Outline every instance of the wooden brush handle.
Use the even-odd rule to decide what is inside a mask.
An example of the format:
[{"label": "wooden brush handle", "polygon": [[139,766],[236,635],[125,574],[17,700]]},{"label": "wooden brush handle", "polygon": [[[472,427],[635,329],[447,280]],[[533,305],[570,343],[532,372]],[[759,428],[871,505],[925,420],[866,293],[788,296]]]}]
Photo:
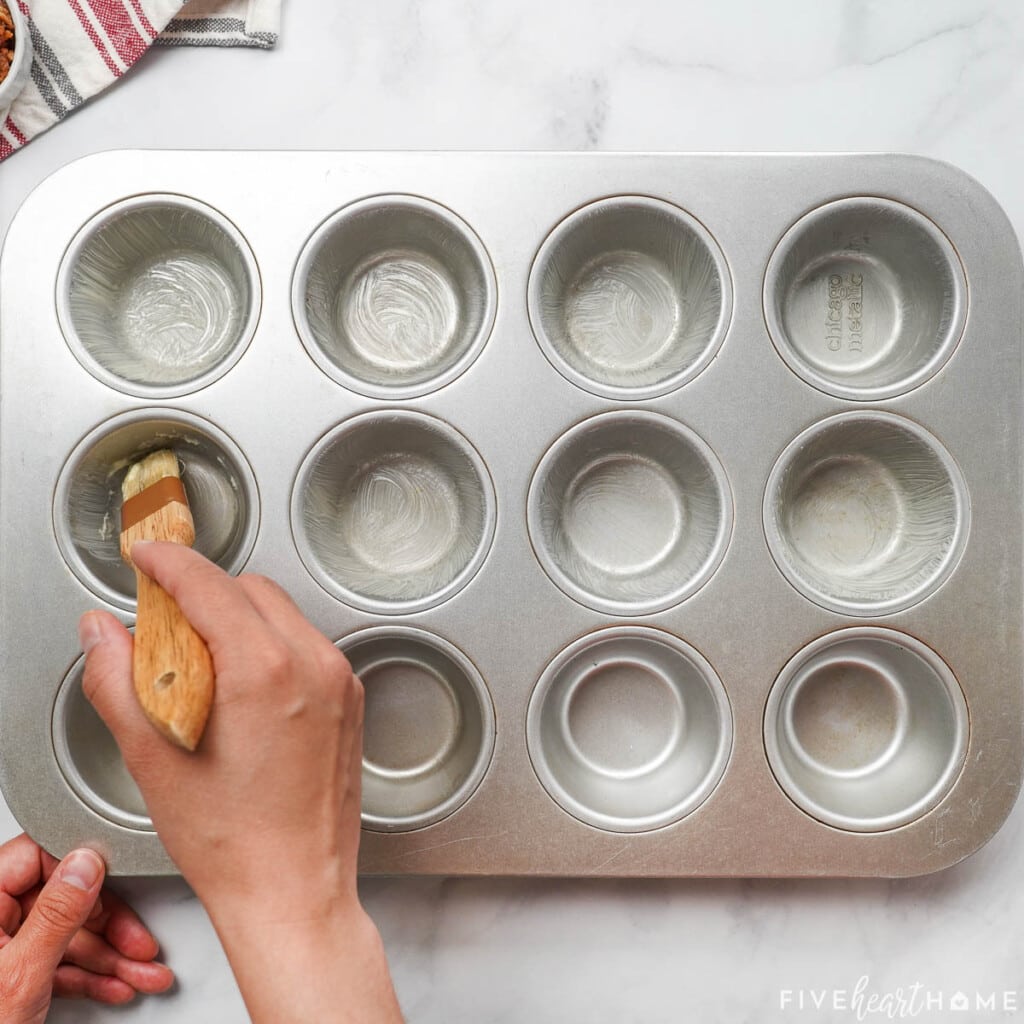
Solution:
[{"label": "wooden brush handle", "polygon": [[136,568],[138,588],[138,605],[133,658],[134,685],[141,706],[152,723],[171,741],[190,751],[195,749],[202,735],[212,702],[214,690],[214,674],[212,660],[206,644],[185,617],[177,603],[160,585]]}]

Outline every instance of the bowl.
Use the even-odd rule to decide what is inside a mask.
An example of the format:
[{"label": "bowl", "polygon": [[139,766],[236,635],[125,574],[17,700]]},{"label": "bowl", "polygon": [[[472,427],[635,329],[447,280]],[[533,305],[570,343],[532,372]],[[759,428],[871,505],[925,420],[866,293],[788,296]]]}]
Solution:
[{"label": "bowl", "polygon": [[10,14],[14,33],[14,55],[7,75],[0,84],[0,121],[4,120],[9,109],[26,84],[29,76],[33,54],[33,45],[27,22],[18,5],[17,0],[9,0],[6,4]]}]

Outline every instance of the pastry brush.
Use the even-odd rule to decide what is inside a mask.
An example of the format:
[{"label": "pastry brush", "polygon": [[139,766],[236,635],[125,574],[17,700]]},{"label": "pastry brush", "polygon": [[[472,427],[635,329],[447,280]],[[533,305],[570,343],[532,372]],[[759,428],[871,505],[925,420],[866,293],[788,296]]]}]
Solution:
[{"label": "pastry brush", "polygon": [[171,595],[134,565],[130,556],[132,545],[139,540],[168,541],[191,546],[195,538],[194,522],[180,476],[177,457],[173,451],[165,449],[153,452],[131,466],[123,481],[120,543],[122,558],[135,569],[138,587],[138,603],[133,656],[133,675],[135,692],[148,718],[169,740],[190,751],[195,749],[202,735],[212,702],[214,687],[213,663],[205,642],[193,628]]}]

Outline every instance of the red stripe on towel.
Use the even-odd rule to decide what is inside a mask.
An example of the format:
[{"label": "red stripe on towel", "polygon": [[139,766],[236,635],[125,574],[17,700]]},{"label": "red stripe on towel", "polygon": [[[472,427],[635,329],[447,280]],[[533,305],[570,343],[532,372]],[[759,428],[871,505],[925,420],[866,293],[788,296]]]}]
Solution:
[{"label": "red stripe on towel", "polygon": [[15,138],[19,145],[24,145],[27,140],[25,136],[9,116],[7,117],[4,126],[5,129]]},{"label": "red stripe on towel", "polygon": [[123,73],[111,56],[105,45],[93,26],[78,0],[69,0],[69,4],[74,11],[83,29],[87,35],[113,75],[119,78]]},{"label": "red stripe on towel", "polygon": [[148,48],[149,40],[143,38],[136,27],[126,6],[119,0],[85,0],[102,26],[117,54],[125,64],[132,65]]},{"label": "red stripe on towel", "polygon": [[148,32],[151,38],[155,39],[159,33],[154,27],[149,20],[141,5],[140,0],[130,0],[131,5],[144,29]]}]

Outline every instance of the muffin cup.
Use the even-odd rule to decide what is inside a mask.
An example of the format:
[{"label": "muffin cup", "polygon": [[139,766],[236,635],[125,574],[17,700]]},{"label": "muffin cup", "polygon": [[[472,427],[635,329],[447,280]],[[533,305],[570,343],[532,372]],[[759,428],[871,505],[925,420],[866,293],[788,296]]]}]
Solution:
[{"label": "muffin cup", "polygon": [[57,314],[69,347],[85,368],[99,380],[123,392],[142,397],[172,397],[198,390],[227,372],[241,356],[252,337],[260,313],[261,291],[259,273],[252,252],[237,228],[215,210],[193,199],[170,194],[148,194],[127,199],[104,209],[80,229],[65,254],[57,277]]},{"label": "muffin cup", "polygon": [[444,421],[412,411],[383,411],[359,415],[337,426],[313,447],[300,468],[292,496],[292,529],[299,554],[310,573],[328,592],[345,602],[368,611],[399,614],[432,607],[447,600],[468,583],[483,563],[493,537],[496,513],[493,486],[482,458],[463,436]]},{"label": "muffin cup", "polygon": [[99,425],[76,446],[61,471],[54,494],[53,523],[58,546],[69,567],[86,587],[109,603],[129,611],[135,608],[136,581],[134,571],[123,562],[120,551],[121,484],[129,466],[154,450],[170,448],[177,454],[196,529],[195,549],[231,573],[239,572],[252,550],[259,522],[259,499],[255,479],[243,454],[229,437],[209,422],[182,411],[163,408],[134,410]]},{"label": "muffin cup", "polygon": [[965,761],[969,734],[968,706],[954,674],[935,652],[915,638],[888,628],[853,627],[825,635],[804,648],[783,668],[770,693],[763,721],[766,752],[777,781],[793,802],[811,816],[837,828],[857,832],[883,831],[906,825],[934,809],[951,789]]},{"label": "muffin cup", "polygon": [[300,337],[313,360],[334,380],[352,390],[371,397],[397,399],[419,396],[441,387],[463,373],[479,354],[490,333],[496,311],[496,284],[493,268],[481,241],[466,223],[441,205],[411,195],[382,195],[363,200],[342,208],[315,231],[299,258],[292,285],[293,314]]},{"label": "muffin cup", "polygon": [[472,796],[489,768],[495,741],[495,715],[490,695],[478,671],[462,652],[442,638],[419,629],[400,627],[374,627],[351,635],[338,643],[366,690],[362,787],[362,822],[366,829],[385,832],[409,831],[429,826],[453,814]]},{"label": "muffin cup", "polygon": [[531,271],[528,289],[529,317],[536,337],[546,356],[565,377],[583,389],[605,397],[632,400],[650,398],[677,389],[698,375],[713,360],[724,338],[732,311],[731,283],[725,259],[709,232],[685,211],[666,202],[643,196],[621,196],[597,201],[578,210],[557,225],[539,249]]},{"label": "muffin cup", "polygon": [[[85,661],[84,657],[77,660],[62,682],[54,704],[51,725],[54,751],[60,770],[71,789],[91,810],[113,823],[134,831],[153,832],[153,826],[141,794],[134,780],[126,768],[116,741],[83,693],[82,688]],[[161,742],[154,734],[154,742]]]},{"label": "muffin cup", "polygon": [[764,285],[765,316],[774,345],[791,369],[814,387],[841,398],[872,402],[902,394],[922,385],[944,365],[958,345],[964,326],[968,301],[966,277],[954,247],[934,223],[905,204],[873,197],[854,197],[833,202],[804,215],[782,238],[768,263]]},{"label": "muffin cup", "polygon": [[892,414],[875,411],[839,414],[811,426],[790,443],[777,461],[767,483],[762,517],[768,545],[779,569],[797,590],[819,605],[842,614],[878,616],[904,610],[934,593],[952,573],[965,547],[970,527],[970,504],[965,481],[954,460],[936,438],[912,421]]},{"label": "muffin cup", "polygon": [[663,610],[688,598],[707,582],[722,560],[731,533],[733,518],[732,498],[723,467],[706,443],[682,424],[659,414],[638,411],[605,413],[579,423],[557,440],[543,456],[533,477],[528,496],[528,524],[534,551],[548,575],[568,595],[594,610],[625,615],[641,615]]},{"label": "muffin cup", "polygon": [[673,823],[695,810],[711,793],[723,774],[732,748],[732,717],[725,691],[713,668],[696,650],[671,634],[645,627],[612,627],[587,635],[565,648],[546,668],[532,694],[527,715],[527,741],[532,765],[548,794],[569,814],[601,830],[628,833],[648,831]]}]

